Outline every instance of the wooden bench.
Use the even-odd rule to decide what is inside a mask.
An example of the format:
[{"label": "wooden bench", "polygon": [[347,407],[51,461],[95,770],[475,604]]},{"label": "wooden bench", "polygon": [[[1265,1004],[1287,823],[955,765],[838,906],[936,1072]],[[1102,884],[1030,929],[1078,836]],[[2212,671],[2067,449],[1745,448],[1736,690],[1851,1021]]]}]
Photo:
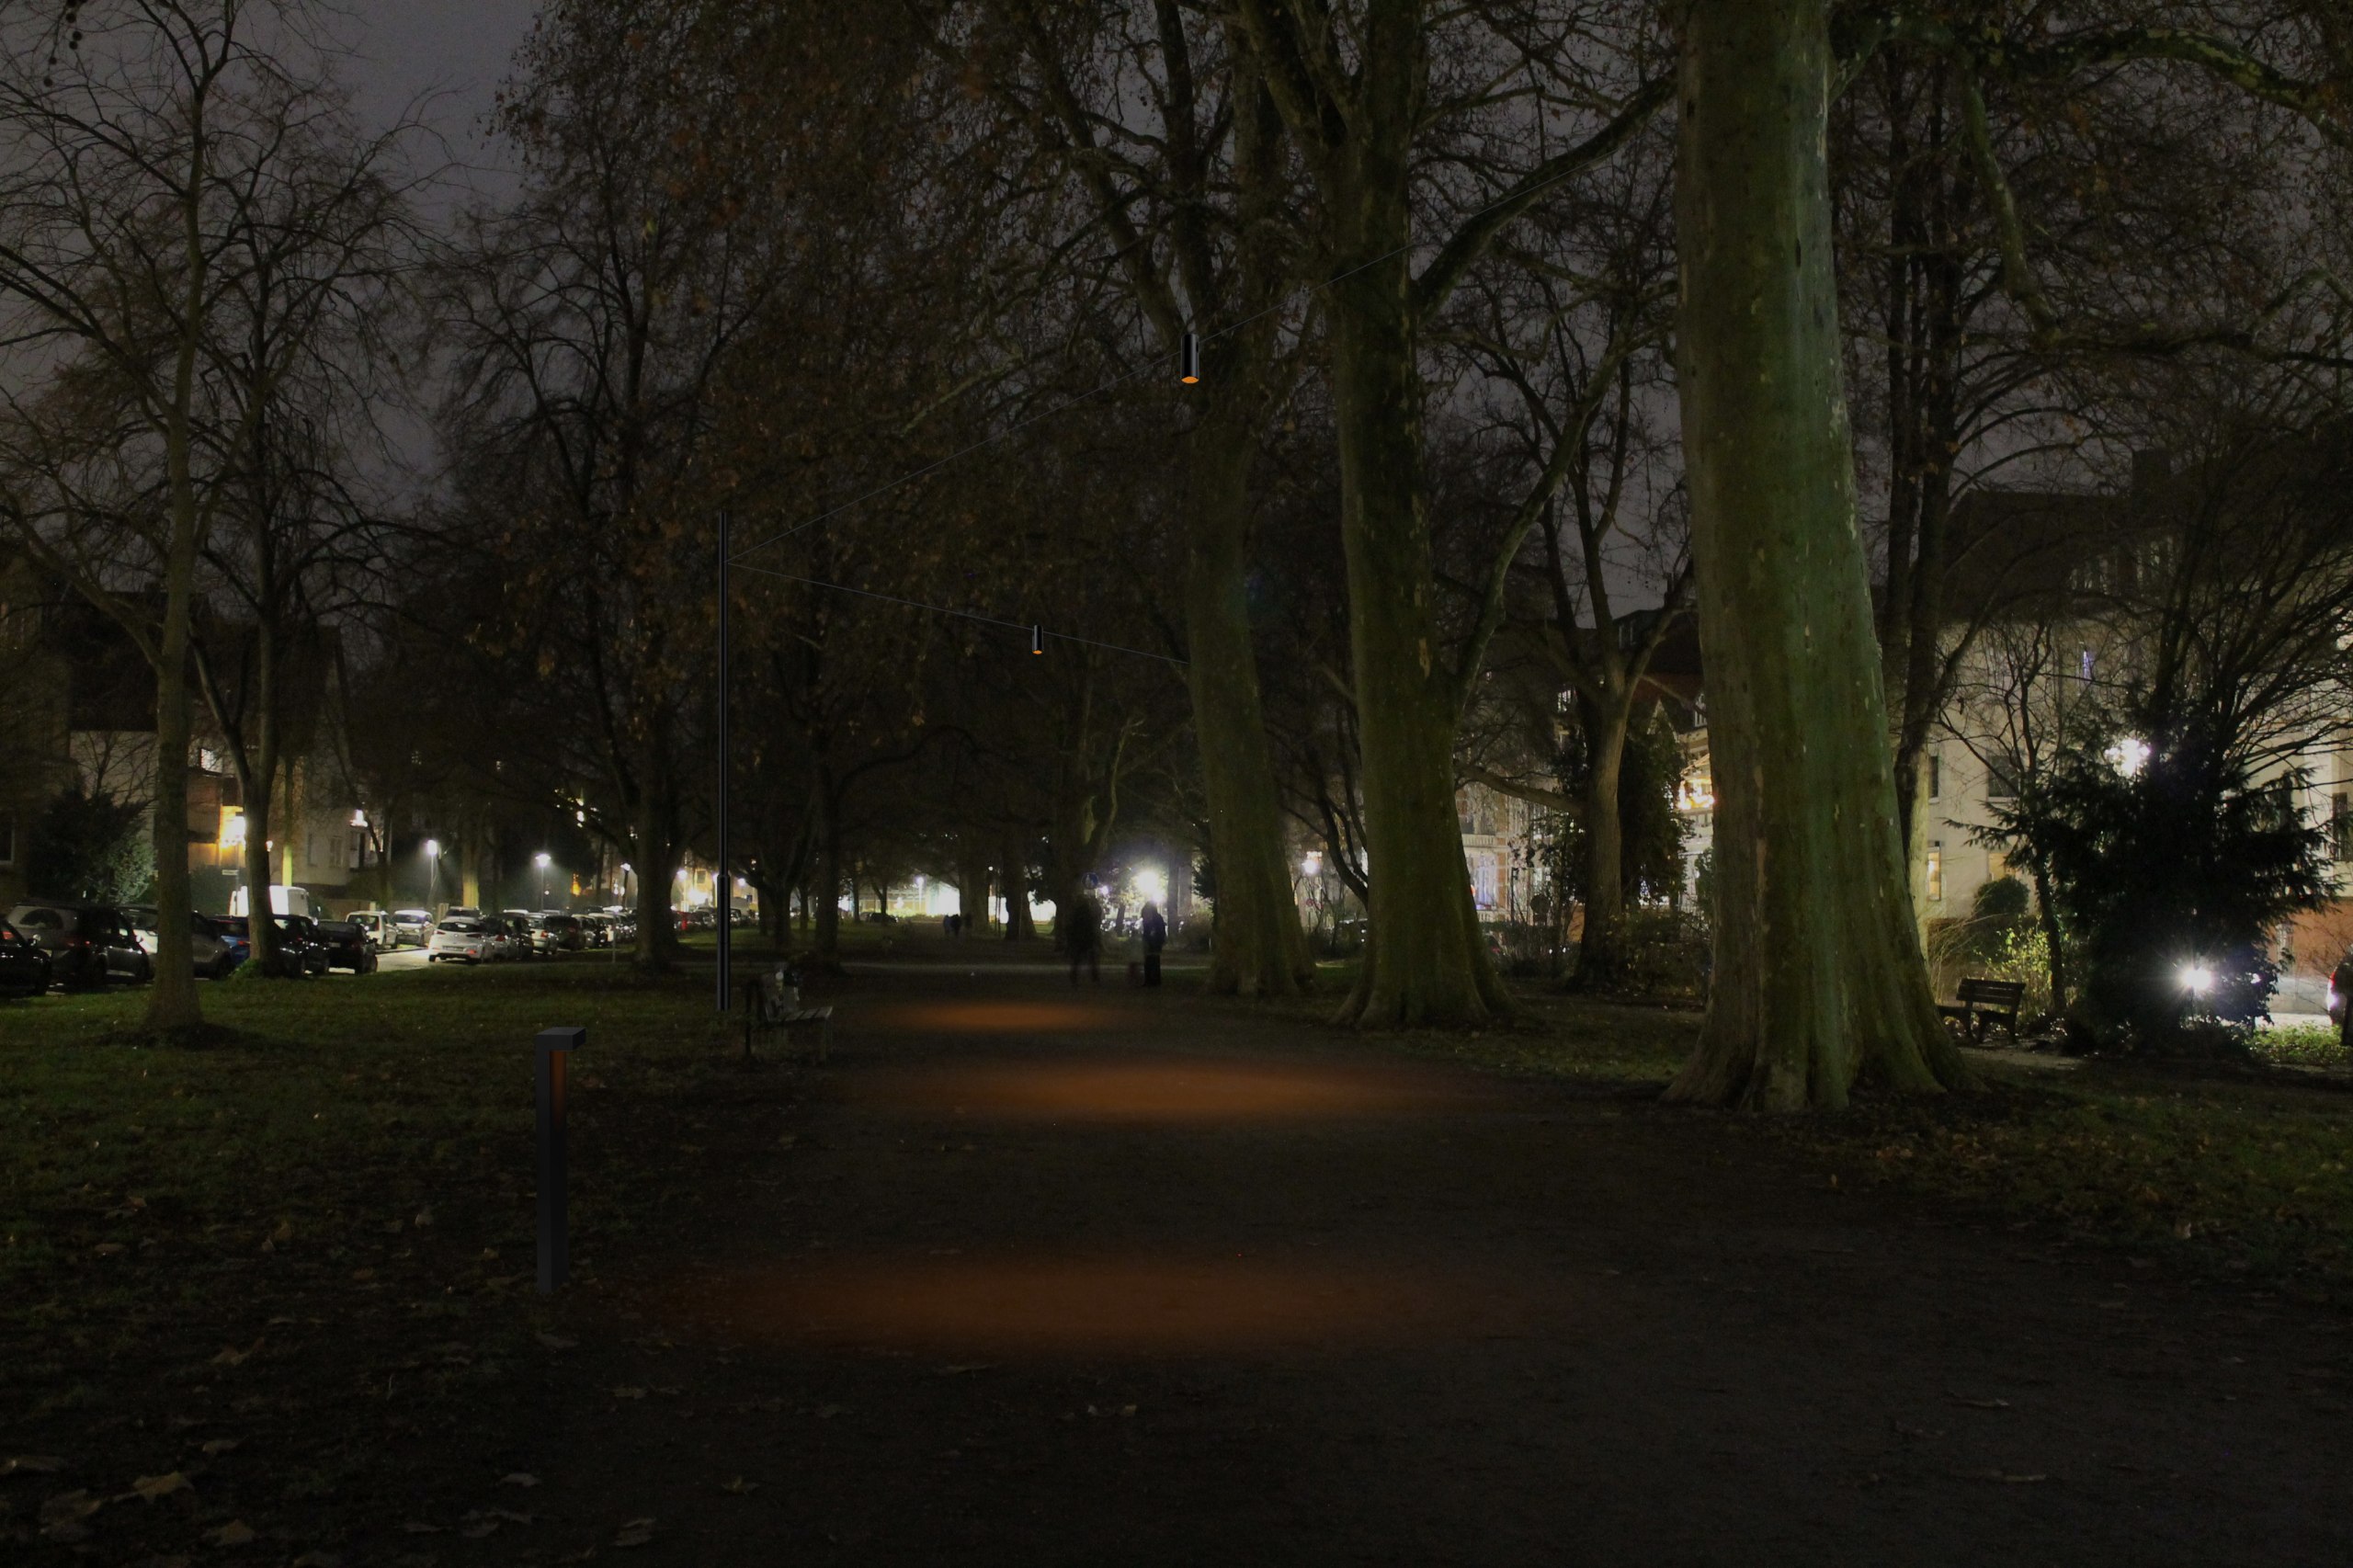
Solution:
[{"label": "wooden bench", "polygon": [[784,977],[781,972],[769,978],[754,977],[746,982],[744,1011],[745,1053],[747,1062],[752,1056],[755,1028],[776,1028],[789,1033],[796,1028],[813,1025],[820,1030],[815,1059],[821,1062],[829,1059],[832,1009],[830,1006],[785,1006]]},{"label": "wooden bench", "polygon": [[1938,1004],[1939,1015],[1961,1020],[1964,1037],[1972,1043],[1980,1043],[1989,1024],[1999,1022],[2016,1041],[2018,1017],[2026,991],[2025,983],[1974,977],[1961,981],[1955,1004]]}]

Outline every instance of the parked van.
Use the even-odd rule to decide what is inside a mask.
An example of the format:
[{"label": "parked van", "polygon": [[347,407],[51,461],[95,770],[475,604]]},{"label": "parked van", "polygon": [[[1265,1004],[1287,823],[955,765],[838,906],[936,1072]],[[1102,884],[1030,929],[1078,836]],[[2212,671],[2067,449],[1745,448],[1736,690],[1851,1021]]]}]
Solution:
[{"label": "parked van", "polygon": [[[271,912],[277,915],[313,917],[310,892],[305,888],[273,885],[267,890]],[[245,916],[250,915],[248,888],[241,886],[232,892],[230,913],[233,915]]]}]

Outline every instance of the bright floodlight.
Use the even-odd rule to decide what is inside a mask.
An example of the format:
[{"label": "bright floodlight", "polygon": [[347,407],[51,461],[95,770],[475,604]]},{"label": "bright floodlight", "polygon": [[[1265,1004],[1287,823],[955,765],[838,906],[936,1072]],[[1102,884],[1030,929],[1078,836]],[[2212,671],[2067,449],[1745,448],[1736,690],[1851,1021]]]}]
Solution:
[{"label": "bright floodlight", "polygon": [[2127,778],[2135,778],[2143,770],[2152,755],[2152,749],[2144,740],[2135,736],[2126,736],[2109,748],[2104,755],[2120,774]]},{"label": "bright floodlight", "polygon": [[1166,892],[1166,880],[1164,874],[1155,869],[1142,869],[1134,873],[1133,885],[1138,895],[1147,902],[1159,903],[1165,898]]},{"label": "bright floodlight", "polygon": [[1302,860],[1301,870],[1303,876],[1313,878],[1320,875],[1322,870],[1322,858],[1319,852],[1308,852]]},{"label": "bright floodlight", "polygon": [[551,857],[546,852],[540,852],[535,856],[535,864],[539,869],[545,869],[551,864]]},{"label": "bright floodlight", "polygon": [[2180,972],[2180,981],[2185,990],[2193,995],[2202,996],[2211,988],[2213,982],[2212,972],[2205,965],[2193,963],[2183,967]]},{"label": "bright floodlight", "polygon": [[424,851],[430,858],[438,858],[440,852],[440,846],[436,839],[427,839],[424,846]]}]

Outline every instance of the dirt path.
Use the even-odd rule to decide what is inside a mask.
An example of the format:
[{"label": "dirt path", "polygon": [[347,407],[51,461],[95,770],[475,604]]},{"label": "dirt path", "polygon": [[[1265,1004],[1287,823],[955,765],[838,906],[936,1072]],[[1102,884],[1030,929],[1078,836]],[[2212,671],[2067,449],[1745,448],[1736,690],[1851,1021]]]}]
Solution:
[{"label": "dirt path", "polygon": [[553,1347],[460,1433],[425,1435],[442,1463],[481,1483],[411,1503],[412,1523],[449,1531],[355,1540],[356,1560],[563,1561],[640,1540],[642,1560],[708,1563],[2342,1563],[2353,1560],[2353,1515],[2344,1506],[2353,1344],[2343,1318],[2248,1293],[2170,1280],[2120,1257],[2057,1256],[2033,1236],[1836,1189],[1752,1138],[1633,1099],[1424,1069],[1195,1000],[1068,989],[1041,975],[899,971],[858,982],[843,996],[835,1060],[790,1108],[773,1093],[714,1107],[690,1153],[710,1173],[710,1204],[657,1255],[601,1260],[597,1286],[565,1300]]}]

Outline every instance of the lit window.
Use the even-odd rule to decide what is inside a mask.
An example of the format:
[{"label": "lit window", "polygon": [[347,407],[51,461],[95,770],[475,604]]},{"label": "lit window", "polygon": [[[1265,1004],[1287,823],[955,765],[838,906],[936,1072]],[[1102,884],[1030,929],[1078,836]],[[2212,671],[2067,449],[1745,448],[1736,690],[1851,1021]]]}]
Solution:
[{"label": "lit window", "polygon": [[1927,853],[1926,896],[1930,903],[1941,903],[1945,897],[1944,876],[1944,858],[1941,841],[1935,841]]}]

